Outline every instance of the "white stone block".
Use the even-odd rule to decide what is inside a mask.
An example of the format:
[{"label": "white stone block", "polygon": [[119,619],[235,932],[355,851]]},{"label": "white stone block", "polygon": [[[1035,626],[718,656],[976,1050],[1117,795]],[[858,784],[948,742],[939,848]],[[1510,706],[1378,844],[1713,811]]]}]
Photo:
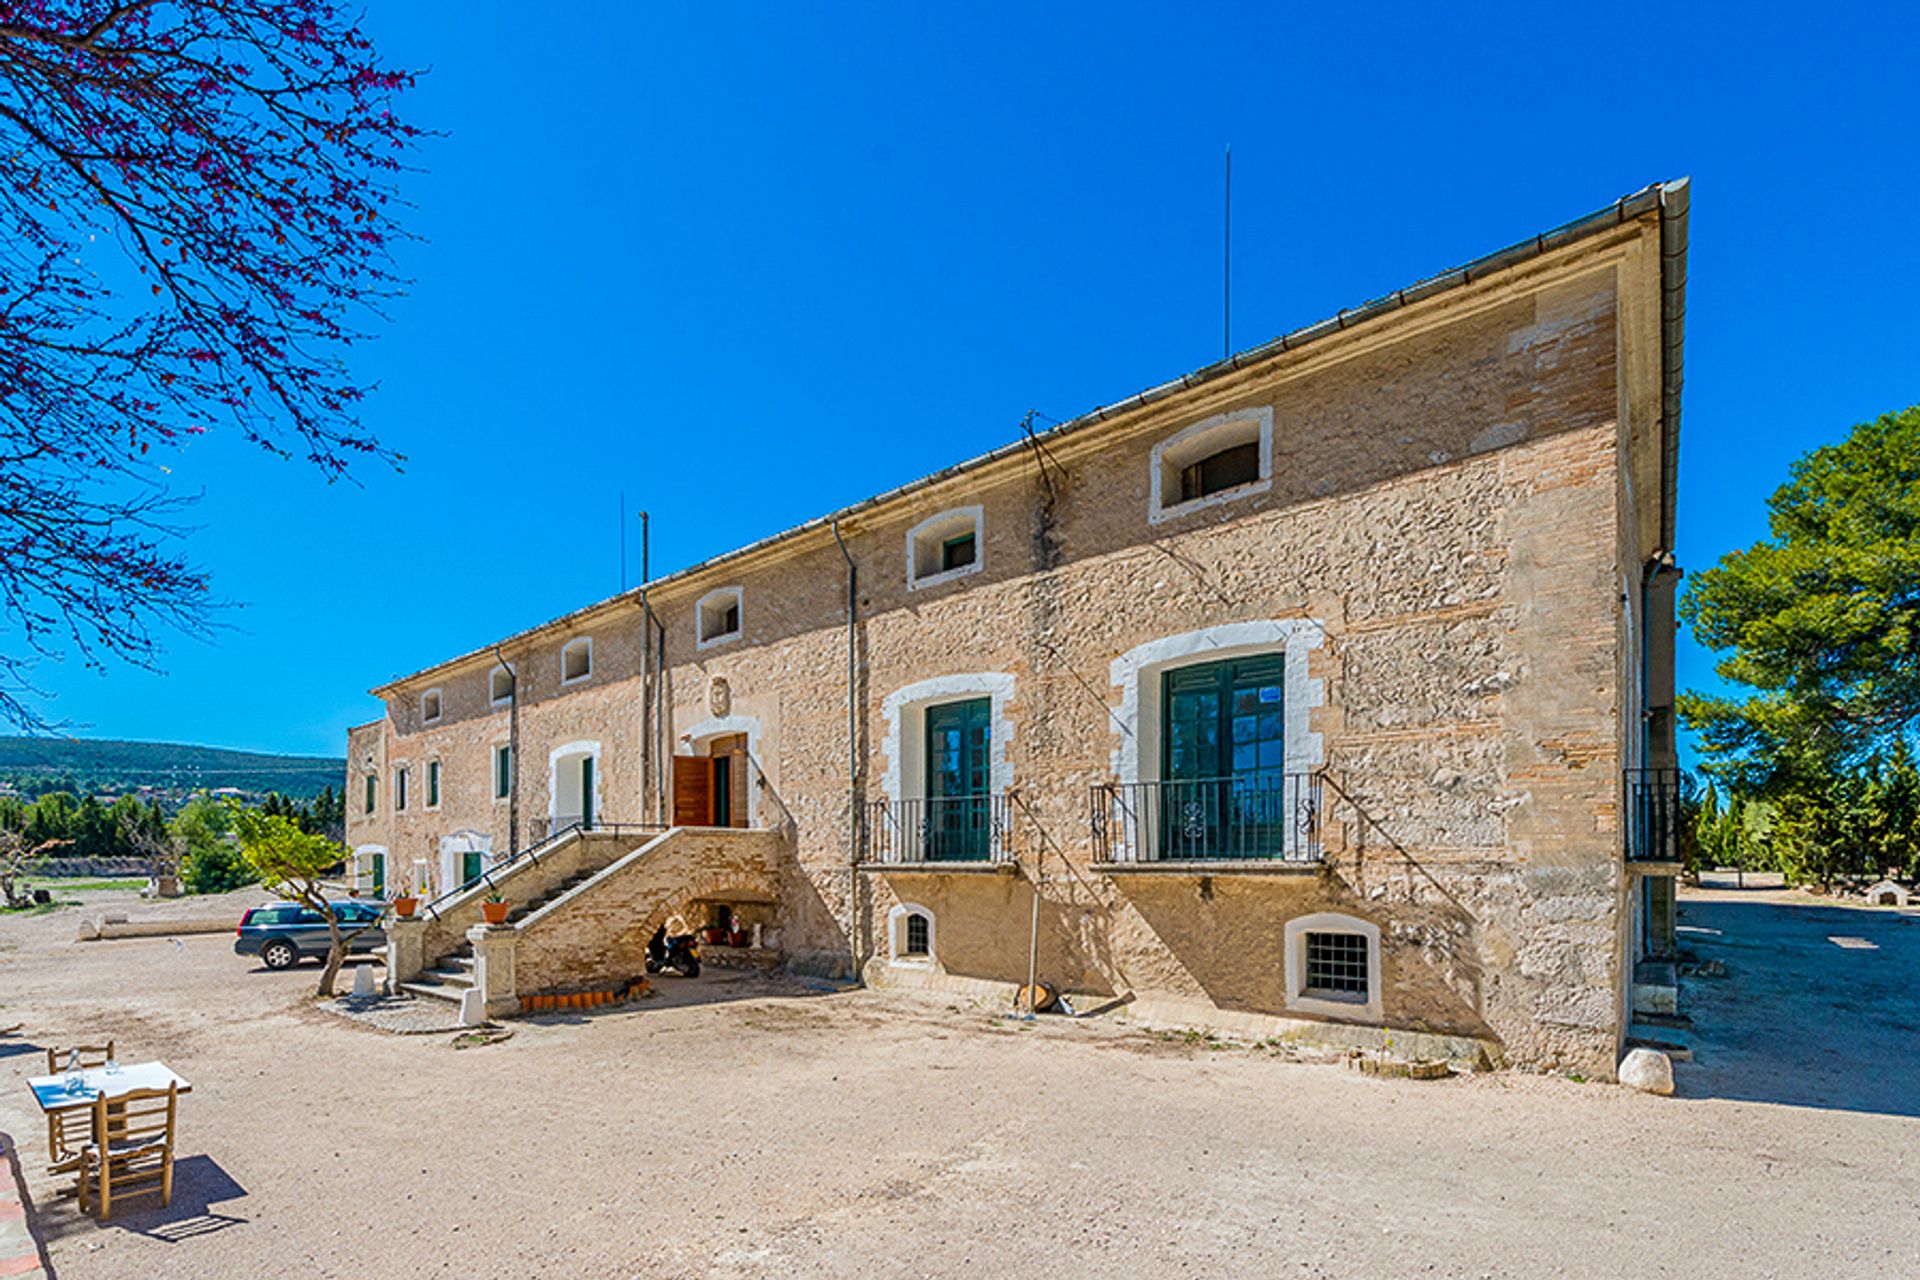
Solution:
[{"label": "white stone block", "polygon": [[1647,1048],[1634,1048],[1623,1057],[1618,1070],[1618,1081],[1623,1085],[1660,1096],[1669,1096],[1675,1091],[1671,1061],[1665,1053]]},{"label": "white stone block", "polygon": [[487,1020],[485,1013],[485,996],[477,987],[469,989],[462,993],[460,1004],[460,1022],[462,1026],[471,1027],[484,1025]]}]

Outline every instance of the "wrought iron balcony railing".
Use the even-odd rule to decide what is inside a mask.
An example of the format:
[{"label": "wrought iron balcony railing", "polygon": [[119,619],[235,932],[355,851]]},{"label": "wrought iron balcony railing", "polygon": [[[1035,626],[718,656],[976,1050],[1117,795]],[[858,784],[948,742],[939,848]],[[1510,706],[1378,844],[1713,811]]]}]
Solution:
[{"label": "wrought iron balcony railing", "polygon": [[1091,793],[1090,817],[1096,860],[1108,864],[1170,863],[1212,861],[1270,861],[1308,864],[1321,862],[1322,779],[1319,773],[1285,773],[1274,771],[1217,779],[1095,784]]},{"label": "wrought iron balcony railing", "polygon": [[1012,794],[872,802],[866,806],[862,831],[864,861],[881,864],[964,863],[1002,863],[1013,857],[1011,833]]},{"label": "wrought iron balcony railing", "polygon": [[1681,860],[1680,835],[1682,822],[1680,772],[1677,768],[1626,770],[1623,777],[1623,827],[1625,859],[1630,862],[1677,862]]}]

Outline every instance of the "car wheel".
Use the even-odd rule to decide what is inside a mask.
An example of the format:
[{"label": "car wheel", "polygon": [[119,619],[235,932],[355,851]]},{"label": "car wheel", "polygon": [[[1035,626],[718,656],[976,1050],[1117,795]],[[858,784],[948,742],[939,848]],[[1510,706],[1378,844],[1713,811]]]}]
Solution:
[{"label": "car wheel", "polygon": [[273,940],[264,945],[261,953],[263,961],[269,969],[278,970],[289,968],[298,962],[298,953],[290,943],[282,940]]}]

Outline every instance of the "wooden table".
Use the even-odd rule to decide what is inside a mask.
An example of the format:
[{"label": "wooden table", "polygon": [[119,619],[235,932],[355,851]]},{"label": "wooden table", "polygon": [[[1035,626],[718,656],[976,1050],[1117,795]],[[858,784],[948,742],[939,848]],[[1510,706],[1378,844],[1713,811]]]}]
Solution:
[{"label": "wooden table", "polygon": [[171,1083],[180,1094],[191,1093],[191,1085],[160,1061],[125,1064],[110,1074],[104,1067],[80,1071],[83,1083],[79,1090],[67,1089],[67,1073],[29,1078],[28,1084],[36,1102],[49,1120],[49,1157],[58,1161],[59,1154],[56,1130],[59,1115],[81,1109],[90,1109],[103,1094],[110,1102],[137,1090],[166,1089]]},{"label": "wooden table", "polygon": [[191,1093],[191,1085],[160,1061],[122,1065],[111,1074],[105,1067],[86,1069],[80,1072],[84,1085],[75,1092],[66,1088],[67,1073],[29,1078],[28,1085],[42,1111],[47,1114],[91,1106],[104,1094],[110,1101],[137,1090],[164,1089],[175,1084],[180,1094]]}]

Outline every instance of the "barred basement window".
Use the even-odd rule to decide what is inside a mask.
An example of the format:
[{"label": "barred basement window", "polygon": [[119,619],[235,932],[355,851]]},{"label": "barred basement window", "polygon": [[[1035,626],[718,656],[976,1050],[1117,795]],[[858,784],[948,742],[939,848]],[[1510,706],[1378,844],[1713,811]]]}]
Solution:
[{"label": "barred basement window", "polygon": [[1309,932],[1306,936],[1306,994],[1319,997],[1366,1002],[1369,993],[1368,944],[1364,935],[1351,933]]},{"label": "barred basement window", "polygon": [[915,913],[907,916],[905,922],[905,945],[903,954],[914,956],[927,956],[930,950],[929,921],[925,915]]}]

